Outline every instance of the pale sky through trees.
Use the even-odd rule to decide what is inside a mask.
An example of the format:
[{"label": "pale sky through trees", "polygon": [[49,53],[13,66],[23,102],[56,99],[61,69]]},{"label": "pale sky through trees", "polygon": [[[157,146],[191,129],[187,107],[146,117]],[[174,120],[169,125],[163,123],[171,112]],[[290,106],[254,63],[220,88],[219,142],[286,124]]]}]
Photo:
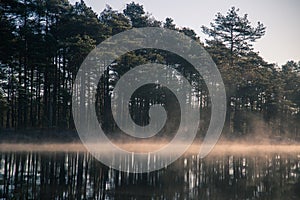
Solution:
[{"label": "pale sky through trees", "polygon": [[[261,22],[267,27],[265,36],[256,42],[255,51],[259,51],[261,56],[267,61],[273,63],[284,64],[289,60],[300,61],[300,11],[300,0],[265,0],[261,1],[257,0],[250,1],[242,0],[230,0],[226,1],[212,0],[187,0],[183,1],[157,0],[135,0],[134,2],[143,5],[145,11],[150,13],[156,20],[164,21],[166,17],[170,17],[174,19],[174,23],[179,27],[188,27],[194,29],[200,37],[203,42],[206,36],[201,31],[201,25],[209,26],[209,23],[213,21],[217,12],[221,12],[224,16],[229,8],[233,6],[240,9],[239,15],[247,13],[249,19],[255,26],[258,20]],[[95,12],[100,13],[105,8],[106,4],[110,5],[112,8],[121,12],[125,8],[126,4],[132,2],[132,0],[121,1],[119,0],[108,1],[100,0],[85,0],[86,4],[92,7]],[[75,0],[70,0],[71,4],[77,1]]]}]

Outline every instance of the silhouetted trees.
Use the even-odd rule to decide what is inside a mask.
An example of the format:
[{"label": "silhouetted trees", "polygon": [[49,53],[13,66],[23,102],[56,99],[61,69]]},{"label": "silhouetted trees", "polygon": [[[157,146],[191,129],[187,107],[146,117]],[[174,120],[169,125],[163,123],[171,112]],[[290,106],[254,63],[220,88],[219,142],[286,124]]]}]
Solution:
[{"label": "silhouetted trees", "polygon": [[[166,18],[165,22],[160,22],[145,12],[143,6],[134,2],[127,4],[122,13],[108,6],[98,15],[82,1],[72,5],[66,0],[5,0],[0,2],[0,32],[1,36],[0,45],[0,129],[49,128],[74,129],[71,108],[71,93],[73,84],[77,71],[87,54],[100,42],[113,35],[132,28],[146,27],[151,26],[168,28],[182,33],[195,40],[206,48],[219,68],[225,83],[227,93],[228,107],[225,132],[230,136],[245,135],[255,132],[260,124],[265,124],[260,131],[268,131],[273,134],[280,135],[289,133],[297,138],[299,132],[300,106],[299,83],[300,63],[290,61],[281,67],[266,62],[253,48],[253,43],[264,35],[266,27],[259,23],[255,26],[251,25],[246,15],[240,17],[238,8],[232,7],[224,16],[219,12],[210,27],[202,26],[203,31],[211,39],[202,44],[195,31],[187,27],[179,28],[173,22],[172,18]],[[107,131],[113,131],[118,129],[111,115],[110,96],[115,84],[122,75],[135,66],[149,62],[165,64],[174,68],[185,76],[195,88],[194,94],[187,94],[187,103],[193,95],[198,98],[203,120],[209,118],[210,99],[206,87],[200,75],[196,73],[192,66],[180,57],[165,51],[149,49],[143,49],[138,51],[130,52],[120,58],[107,68],[99,83],[97,101],[99,120]],[[152,85],[145,87],[140,95],[136,94],[132,99],[130,109],[132,117],[138,124],[146,125],[149,121],[148,112],[150,105],[161,104],[171,112],[176,103],[172,96],[166,88]],[[179,115],[174,111],[172,115]]]}]

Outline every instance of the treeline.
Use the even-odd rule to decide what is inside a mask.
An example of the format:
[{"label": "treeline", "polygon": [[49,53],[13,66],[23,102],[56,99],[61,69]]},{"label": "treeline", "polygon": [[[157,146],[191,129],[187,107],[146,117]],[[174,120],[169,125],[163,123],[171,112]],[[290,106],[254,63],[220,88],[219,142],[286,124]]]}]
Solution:
[{"label": "treeline", "polygon": [[[218,13],[210,27],[202,26],[203,32],[209,36],[204,45],[193,29],[187,27],[179,28],[174,24],[172,18],[167,18],[162,22],[145,12],[143,6],[134,2],[127,4],[123,12],[117,11],[108,6],[98,15],[82,1],[72,5],[66,0],[1,0],[0,5],[1,20],[0,25],[0,111],[0,128],[20,130],[45,128],[74,129],[72,114],[72,89],[76,74],[82,62],[89,52],[98,44],[113,35],[132,28],[147,27],[163,27],[181,32],[200,43],[210,54],[220,70],[226,87],[228,108],[224,132],[230,136],[245,135],[259,131],[268,131],[272,134],[279,135],[289,134],[289,136],[297,137],[300,129],[300,94],[299,90],[300,80],[300,63],[290,61],[282,66],[268,63],[253,50],[252,46],[254,42],[265,34],[265,27],[260,23],[253,27],[247,19],[247,15],[239,16],[238,9],[232,8],[224,15]],[[110,95],[116,80],[123,74],[135,66],[149,62],[163,63],[172,66],[189,79],[195,88],[195,93],[198,98],[200,108],[203,112],[202,120],[206,120],[209,116],[210,99],[205,86],[200,76],[196,74],[189,64],[177,56],[166,52],[152,50],[131,52],[125,55],[108,68],[106,75],[101,78],[99,85],[98,104],[100,108],[98,114],[103,127],[109,131],[116,129],[111,116]],[[159,103],[172,110],[172,106],[177,105],[175,101],[169,101],[172,96],[164,87],[162,93],[158,92],[160,88],[150,84],[147,89],[152,92],[143,92],[131,100],[131,116],[139,124],[146,124],[150,121],[146,114],[151,104]],[[169,112],[169,116],[180,114],[175,112]],[[191,99],[192,94],[186,97]]]}]

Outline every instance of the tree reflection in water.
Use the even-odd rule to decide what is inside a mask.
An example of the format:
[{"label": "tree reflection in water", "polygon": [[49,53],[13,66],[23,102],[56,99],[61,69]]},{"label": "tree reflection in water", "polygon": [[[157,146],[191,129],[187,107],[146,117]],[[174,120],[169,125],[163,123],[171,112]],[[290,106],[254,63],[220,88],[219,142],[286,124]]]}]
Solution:
[{"label": "tree reflection in water", "polygon": [[87,153],[75,152],[71,153],[57,152],[50,153],[34,152],[15,152],[0,154],[0,198],[11,199],[123,199],[273,199],[300,199],[300,154],[270,154],[255,156],[240,156],[226,155],[212,156],[201,160],[196,156],[187,156],[181,158],[167,168],[156,172],[137,174],[115,171],[103,165]]}]

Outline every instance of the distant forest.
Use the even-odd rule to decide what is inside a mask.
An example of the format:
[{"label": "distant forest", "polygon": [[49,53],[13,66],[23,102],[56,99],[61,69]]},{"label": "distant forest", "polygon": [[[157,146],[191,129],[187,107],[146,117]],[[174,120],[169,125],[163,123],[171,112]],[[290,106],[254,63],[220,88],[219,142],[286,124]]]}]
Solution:
[{"label": "distant forest", "polygon": [[[126,5],[123,11],[116,11],[108,5],[100,14],[96,13],[82,1],[72,5],[66,0],[0,0],[0,7],[1,18],[0,29],[0,130],[13,130],[17,131],[46,129],[65,130],[75,130],[72,115],[72,88],[78,68],[90,51],[107,38],[126,30],[142,27],[162,27],[178,31],[195,40],[207,50],[220,70],[226,87],[227,99],[227,112],[224,130],[224,135],[230,138],[235,137],[252,136],[262,133],[266,133],[271,136],[286,136],[292,138],[300,138],[300,62],[289,61],[282,66],[266,62],[253,48],[253,44],[265,34],[266,27],[261,23],[253,24],[248,21],[247,15],[241,15],[236,7],[229,8],[226,14],[217,13],[214,19],[209,26],[202,26],[202,31],[208,36],[206,40],[198,37],[194,30],[187,27],[177,27],[171,18],[167,18],[163,21],[159,21],[145,11],[142,5],[133,2]],[[210,101],[206,86],[202,82],[201,78],[195,76],[188,64],[170,53],[147,50],[131,52],[119,59],[117,64],[108,67],[108,73],[102,77],[99,87],[99,120],[107,131],[114,131],[116,128],[110,115],[110,96],[115,82],[124,73],[135,66],[149,62],[163,63],[173,67],[193,82],[202,114],[201,119],[205,121],[209,118]],[[163,104],[167,99],[168,94],[149,97],[149,93],[144,93],[138,98],[131,99],[131,116],[138,124],[147,124],[150,118],[142,117],[152,104],[159,103]],[[206,127],[198,129],[201,132]],[[150,90],[157,90],[156,86]]]}]

